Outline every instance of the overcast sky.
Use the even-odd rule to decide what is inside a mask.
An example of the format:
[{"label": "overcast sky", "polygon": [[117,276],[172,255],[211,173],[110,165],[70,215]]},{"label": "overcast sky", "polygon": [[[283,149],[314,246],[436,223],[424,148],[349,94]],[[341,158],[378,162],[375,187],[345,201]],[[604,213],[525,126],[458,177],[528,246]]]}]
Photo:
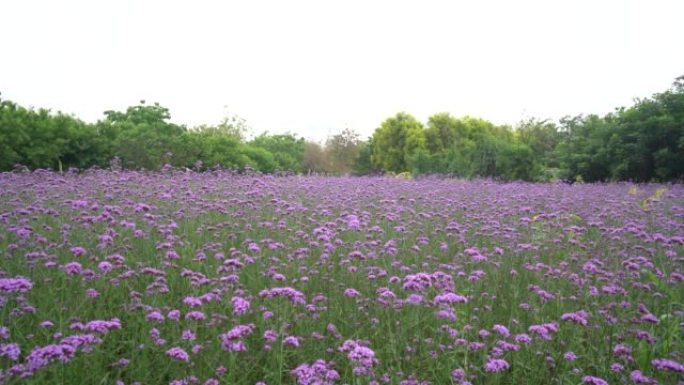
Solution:
[{"label": "overcast sky", "polygon": [[3,97],[27,106],[50,107],[95,122],[106,109],[122,109],[143,99],[170,107],[173,122],[191,125],[219,122],[226,112],[244,117],[255,132],[293,132],[318,141],[349,126],[367,137],[386,118],[402,110],[413,114],[422,121],[435,112],[477,116],[499,123],[515,123],[526,117],[556,118],[582,113],[605,113],[668,88],[676,77],[684,73],[684,0],[618,0],[384,1],[277,0],[273,1],[3,0],[0,9],[0,88]]}]

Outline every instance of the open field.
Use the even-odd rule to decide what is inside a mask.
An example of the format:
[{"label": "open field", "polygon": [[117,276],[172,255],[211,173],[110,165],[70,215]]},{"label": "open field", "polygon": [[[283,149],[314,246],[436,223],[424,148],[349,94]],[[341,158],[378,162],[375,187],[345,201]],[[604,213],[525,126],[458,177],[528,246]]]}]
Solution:
[{"label": "open field", "polygon": [[94,171],[79,175],[38,172],[30,174],[0,174],[0,383],[59,384],[405,384],[682,384],[684,373],[684,185],[585,184],[543,184],[423,179],[241,176],[224,173],[150,173]]}]

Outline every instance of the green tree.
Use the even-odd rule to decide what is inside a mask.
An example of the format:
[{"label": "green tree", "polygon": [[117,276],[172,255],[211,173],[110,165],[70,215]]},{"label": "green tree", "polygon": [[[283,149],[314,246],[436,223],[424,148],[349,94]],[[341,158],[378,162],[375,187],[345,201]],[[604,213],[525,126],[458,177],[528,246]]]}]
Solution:
[{"label": "green tree", "polygon": [[379,128],[376,129],[373,135],[373,165],[378,168],[386,171],[401,172],[409,170],[409,158],[418,151],[426,148],[426,141],[422,124],[409,114],[401,112],[384,121]]},{"label": "green tree", "polygon": [[249,143],[251,146],[261,148],[272,153],[275,160],[277,169],[298,172],[302,172],[302,164],[304,159],[305,141],[303,138],[298,138],[292,134],[284,134],[270,135],[266,132],[256,137]]},{"label": "green tree", "polygon": [[125,167],[152,169],[157,169],[166,163],[172,163],[174,142],[186,131],[185,127],[174,124],[169,122],[170,114],[168,109],[156,103],[152,105],[147,105],[142,100],[139,105],[128,107],[125,112],[113,111],[105,111],[105,120],[99,123],[100,129],[107,135],[114,139],[114,155],[121,158]]},{"label": "green tree", "polygon": [[359,143],[359,148],[358,153],[353,165],[352,170],[353,175],[361,176],[362,175],[368,175],[372,174],[374,170],[372,162],[372,156],[373,158],[372,150],[373,146],[371,137],[367,141]]}]

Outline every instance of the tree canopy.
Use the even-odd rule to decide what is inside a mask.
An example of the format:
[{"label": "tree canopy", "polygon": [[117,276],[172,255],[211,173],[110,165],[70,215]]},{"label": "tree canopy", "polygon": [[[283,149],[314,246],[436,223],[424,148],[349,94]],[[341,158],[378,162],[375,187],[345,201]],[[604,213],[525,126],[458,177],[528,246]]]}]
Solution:
[{"label": "tree canopy", "polygon": [[249,139],[246,121],[236,116],[227,117],[217,124],[189,128],[171,122],[170,110],[156,103],[148,104],[143,101],[122,111],[106,110],[102,119],[94,123],[87,123],[73,116],[40,108],[27,108],[0,98],[0,170],[12,170],[18,163],[32,169],[45,168],[60,170],[70,168],[107,167],[115,157],[123,168],[156,170],[166,165],[199,169],[218,167],[238,169],[250,168],[264,172],[284,170],[300,173],[350,174],[363,175],[388,172],[422,174],[441,174],[465,178],[487,177],[505,180],[541,181],[559,179],[593,181],[630,180],[639,182],[656,181],[681,181],[684,177],[684,76],[676,79],[671,88],[650,97],[636,100],[633,106],[620,108],[603,116],[593,114],[564,117],[557,122],[532,118],[519,122],[516,126],[499,125],[477,117],[455,117],[447,113],[433,114],[424,124],[408,113],[402,111],[384,120],[365,141],[357,132],[347,129],[332,135],[323,143],[308,141],[294,134],[270,134],[266,132]]}]

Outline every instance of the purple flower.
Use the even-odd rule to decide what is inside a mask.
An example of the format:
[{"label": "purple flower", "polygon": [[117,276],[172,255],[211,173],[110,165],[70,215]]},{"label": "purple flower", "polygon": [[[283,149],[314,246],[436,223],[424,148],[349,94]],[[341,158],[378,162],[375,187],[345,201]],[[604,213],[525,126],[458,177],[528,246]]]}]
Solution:
[{"label": "purple flower", "polygon": [[82,265],[77,262],[74,261],[67,263],[64,267],[65,272],[69,275],[77,275],[81,273],[82,271]]},{"label": "purple flower", "polygon": [[233,296],[231,300],[231,304],[233,308],[233,313],[235,316],[239,316],[245,314],[249,311],[251,305],[250,302],[241,297],[237,296]]},{"label": "purple flower", "polygon": [[672,371],[678,373],[684,373],[684,365],[678,362],[672,360],[666,359],[652,359],[652,364],[655,368],[659,370]]},{"label": "purple flower", "polygon": [[243,325],[238,325],[234,327],[229,331],[220,335],[222,342],[221,346],[223,350],[228,351],[235,351],[237,352],[246,350],[246,344],[242,341],[240,339],[253,333],[255,326],[254,324],[247,324]]},{"label": "purple flower", "polygon": [[189,362],[189,356],[187,352],[181,348],[179,347],[172,347],[166,351],[166,355],[174,359],[185,362]]},{"label": "purple flower", "polygon": [[591,385],[609,385],[608,382],[600,378],[592,376],[584,376],[582,379],[583,383]]},{"label": "purple flower", "polygon": [[503,359],[490,359],[485,365],[484,370],[487,372],[493,373],[497,373],[505,370],[509,368],[509,366],[508,362]]},{"label": "purple flower", "polygon": [[290,372],[296,379],[298,385],[334,385],[334,383],[340,379],[338,372],[332,369],[332,365],[323,360],[316,360],[313,364],[303,363]]},{"label": "purple flower", "polygon": [[204,313],[200,311],[190,311],[192,312],[188,312],[185,317],[186,320],[201,321],[205,319],[206,318]]},{"label": "purple flower", "polygon": [[175,309],[168,312],[167,317],[168,318],[172,320],[177,321],[179,320],[181,316],[181,312],[179,310]]},{"label": "purple flower", "polygon": [[19,357],[21,353],[21,350],[18,344],[14,343],[9,343],[11,344],[0,344],[0,357],[8,357],[10,360],[14,361],[18,360]]},{"label": "purple flower", "polygon": [[464,380],[466,375],[464,370],[460,368],[455,368],[451,373],[451,375],[454,381],[460,382]]},{"label": "purple flower", "polygon": [[466,297],[454,293],[448,292],[446,293],[438,294],[433,301],[436,304],[445,304],[462,303],[466,303],[468,302]]},{"label": "purple flower", "polygon": [[509,330],[505,326],[497,324],[495,324],[492,329],[503,337],[505,338],[509,336],[510,334]]},{"label": "purple flower", "polygon": [[372,367],[375,363],[375,355],[374,351],[366,347],[359,345],[357,345],[349,352],[348,357],[350,360],[361,365],[365,367]]},{"label": "purple flower", "polygon": [[49,328],[54,326],[54,324],[53,322],[49,320],[46,320],[40,323],[41,328],[42,327],[45,328]]},{"label": "purple flower", "polygon": [[109,262],[105,261],[98,263],[98,270],[103,273],[105,273],[111,270],[112,268],[112,264]]},{"label": "purple flower", "polygon": [[118,318],[114,318],[110,320],[97,320],[91,321],[86,324],[84,329],[88,331],[95,332],[103,334],[107,334],[110,330],[117,330],[121,329],[121,323]]},{"label": "purple flower", "polygon": [[0,291],[7,293],[25,293],[29,291],[33,286],[31,281],[23,277],[18,276],[13,278],[0,278]]},{"label": "purple flower", "polygon": [[518,343],[524,344],[528,344],[531,343],[532,339],[526,334],[517,334],[515,337],[515,341]]},{"label": "purple flower", "polygon": [[347,356],[354,366],[353,373],[359,376],[363,376],[371,374],[373,366],[378,362],[375,356],[375,352],[366,346],[362,341],[346,340],[339,349],[341,352],[348,352]]},{"label": "purple flower", "polygon": [[538,335],[541,339],[546,340],[552,340],[551,334],[558,331],[558,325],[555,323],[545,323],[547,324],[535,325],[531,325],[528,329],[529,332]]},{"label": "purple flower", "polygon": [[561,316],[561,319],[565,321],[570,321],[577,324],[584,326],[587,326],[588,322],[587,318],[589,317],[588,313],[582,310],[572,313],[566,313]]},{"label": "purple flower", "polygon": [[631,356],[632,352],[632,348],[630,346],[622,344],[617,344],[613,349],[613,354],[617,356]]},{"label": "purple flower", "polygon": [[72,247],[70,250],[74,256],[79,257],[83,256],[87,253],[86,249],[82,247],[76,246],[77,247]]},{"label": "purple flower", "polygon": [[652,378],[645,376],[642,372],[638,370],[635,370],[630,373],[630,379],[631,379],[633,383],[643,385],[657,385],[658,381],[653,378]]},{"label": "purple flower", "polygon": [[420,305],[423,301],[424,297],[422,295],[414,293],[412,293],[412,294],[408,296],[406,300],[409,304],[416,305]]},{"label": "purple flower", "polygon": [[186,330],[183,330],[181,337],[182,340],[189,341],[193,341],[196,339],[196,335],[195,334],[192,330],[188,329],[184,329]]},{"label": "purple flower", "polygon": [[298,337],[294,336],[288,336],[284,338],[283,343],[286,346],[297,348],[300,346],[300,342]]},{"label": "purple flower", "polygon": [[99,295],[99,294],[96,289],[88,288],[90,289],[86,289],[86,296],[91,299],[97,298]]},{"label": "purple flower", "polygon": [[277,332],[271,329],[267,330],[266,330],[263,335],[264,340],[268,343],[272,343],[276,341],[277,337]]},{"label": "purple flower", "polygon": [[294,304],[298,304],[302,305],[306,304],[306,302],[304,294],[292,288],[288,287],[278,287],[274,288],[266,289],[260,291],[259,296],[263,298],[268,298],[283,297],[287,298]]},{"label": "purple flower", "polygon": [[75,355],[76,349],[68,345],[58,344],[56,345],[49,345],[42,347],[38,347],[34,348],[26,359],[27,368],[31,373],[49,364],[54,361],[59,361],[63,363],[69,362]]},{"label": "purple flower", "polygon": [[148,321],[157,322],[164,322],[165,318],[162,314],[161,312],[155,310],[149,313],[148,313],[146,317]]}]

